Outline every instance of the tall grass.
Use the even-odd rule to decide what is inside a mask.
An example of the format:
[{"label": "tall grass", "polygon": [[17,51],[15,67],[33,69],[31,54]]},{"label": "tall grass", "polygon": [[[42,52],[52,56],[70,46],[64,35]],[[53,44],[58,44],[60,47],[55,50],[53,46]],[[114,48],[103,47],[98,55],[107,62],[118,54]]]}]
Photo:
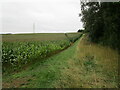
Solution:
[{"label": "tall grass", "polygon": [[117,88],[118,86],[118,56],[119,56],[118,52],[110,48],[101,46],[97,44],[89,42],[86,36],[84,36],[80,42],[77,48],[76,47],[76,52],[74,56],[69,60],[68,61],[68,66],[61,72],[62,74],[59,81],[56,82],[54,86],[58,88],[92,88]]}]

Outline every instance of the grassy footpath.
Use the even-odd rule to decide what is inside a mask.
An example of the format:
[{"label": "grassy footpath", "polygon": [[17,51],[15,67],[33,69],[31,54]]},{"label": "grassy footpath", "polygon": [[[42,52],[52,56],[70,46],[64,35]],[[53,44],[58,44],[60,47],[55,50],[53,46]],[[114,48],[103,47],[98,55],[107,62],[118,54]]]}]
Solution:
[{"label": "grassy footpath", "polygon": [[3,76],[3,87],[19,87],[26,88],[24,87],[31,88],[49,88],[53,87],[58,88],[58,87],[63,88],[104,88],[106,87],[109,88],[113,88],[117,87],[117,82],[118,60],[118,53],[115,51],[109,48],[98,45],[88,42],[86,36],[84,36],[79,40],[75,43],[75,44],[64,51],[51,57],[47,59],[32,65],[32,66],[21,72],[10,75]]}]

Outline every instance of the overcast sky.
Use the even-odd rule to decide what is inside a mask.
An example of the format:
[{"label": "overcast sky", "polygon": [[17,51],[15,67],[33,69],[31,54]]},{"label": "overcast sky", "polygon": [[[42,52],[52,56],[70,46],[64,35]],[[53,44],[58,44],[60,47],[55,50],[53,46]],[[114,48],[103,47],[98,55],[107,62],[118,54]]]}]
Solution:
[{"label": "overcast sky", "polygon": [[80,0],[3,0],[0,10],[2,14],[1,13],[0,17],[2,20],[2,22],[0,22],[2,25],[2,32],[5,33],[29,33],[33,32],[33,23],[35,23],[35,32],[43,33],[54,32],[75,32],[80,28],[82,28],[82,23],[80,20],[79,14],[80,12]]}]

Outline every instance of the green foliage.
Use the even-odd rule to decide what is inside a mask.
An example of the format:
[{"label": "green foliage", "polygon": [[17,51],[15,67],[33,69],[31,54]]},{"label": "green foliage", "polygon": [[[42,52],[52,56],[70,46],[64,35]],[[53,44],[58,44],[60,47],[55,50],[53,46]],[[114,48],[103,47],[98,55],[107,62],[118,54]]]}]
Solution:
[{"label": "green foliage", "polygon": [[85,30],[82,29],[80,29],[76,32],[83,32]]},{"label": "green foliage", "polygon": [[94,71],[96,66],[95,59],[94,61],[94,56],[86,55],[88,56],[84,57],[84,65],[87,72]]},{"label": "green foliage", "polygon": [[73,43],[79,39],[82,35],[81,33],[80,35],[76,36],[70,38],[71,42],[73,42]]},{"label": "green foliage", "polygon": [[81,34],[80,34],[76,36],[72,37],[69,37],[65,32],[65,35],[71,43],[73,43],[77,40],[83,35]]},{"label": "green foliage", "polygon": [[[39,60],[48,56],[56,51],[59,51],[64,49],[70,46],[71,44],[71,42],[69,40],[65,39],[64,40],[60,40],[48,41],[28,41],[24,42],[20,41],[16,42],[18,41],[14,42],[3,42],[2,47],[2,60],[3,68],[3,72],[12,67],[12,69],[17,70],[17,69],[22,67],[24,65],[28,64],[30,62],[35,62],[33,61],[39,58]],[[74,42],[79,39],[82,35],[81,34],[73,37],[70,37],[70,39]]]},{"label": "green foliage", "polygon": [[87,32],[89,32],[89,36],[91,41],[99,43],[102,43],[103,45],[107,45],[109,46],[117,49],[120,50],[120,42],[119,38],[120,38],[119,32],[120,26],[120,2],[99,2],[101,3],[95,2],[90,2],[86,3],[81,3],[82,5],[81,4],[82,16],[82,20],[84,24],[84,27]]},{"label": "green foliage", "polygon": [[[10,65],[16,67],[21,67],[21,65],[26,64],[32,60],[33,59],[37,58],[39,55],[39,58],[41,58],[45,57],[50,53],[57,50],[61,50],[69,46],[70,44],[70,42],[66,40],[61,40],[57,41],[51,41],[35,42],[37,41],[31,42],[10,42],[12,43],[8,42],[3,42],[2,53],[2,61],[3,65],[9,64]],[[4,65],[3,69],[5,67]]]}]

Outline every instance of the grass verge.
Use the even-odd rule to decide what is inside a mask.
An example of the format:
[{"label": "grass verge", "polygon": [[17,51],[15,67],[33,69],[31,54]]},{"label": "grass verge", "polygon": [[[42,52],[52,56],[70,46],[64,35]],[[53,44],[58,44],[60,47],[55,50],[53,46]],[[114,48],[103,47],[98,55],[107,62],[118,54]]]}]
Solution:
[{"label": "grass verge", "polygon": [[61,71],[62,75],[61,74],[60,80],[54,83],[54,87],[59,88],[117,88],[118,86],[118,55],[119,57],[118,52],[115,51],[107,47],[99,46],[101,45],[94,44],[88,41],[86,36],[84,36],[78,45],[76,49],[76,52],[74,56],[68,60],[67,61],[68,65],[65,69]]}]

